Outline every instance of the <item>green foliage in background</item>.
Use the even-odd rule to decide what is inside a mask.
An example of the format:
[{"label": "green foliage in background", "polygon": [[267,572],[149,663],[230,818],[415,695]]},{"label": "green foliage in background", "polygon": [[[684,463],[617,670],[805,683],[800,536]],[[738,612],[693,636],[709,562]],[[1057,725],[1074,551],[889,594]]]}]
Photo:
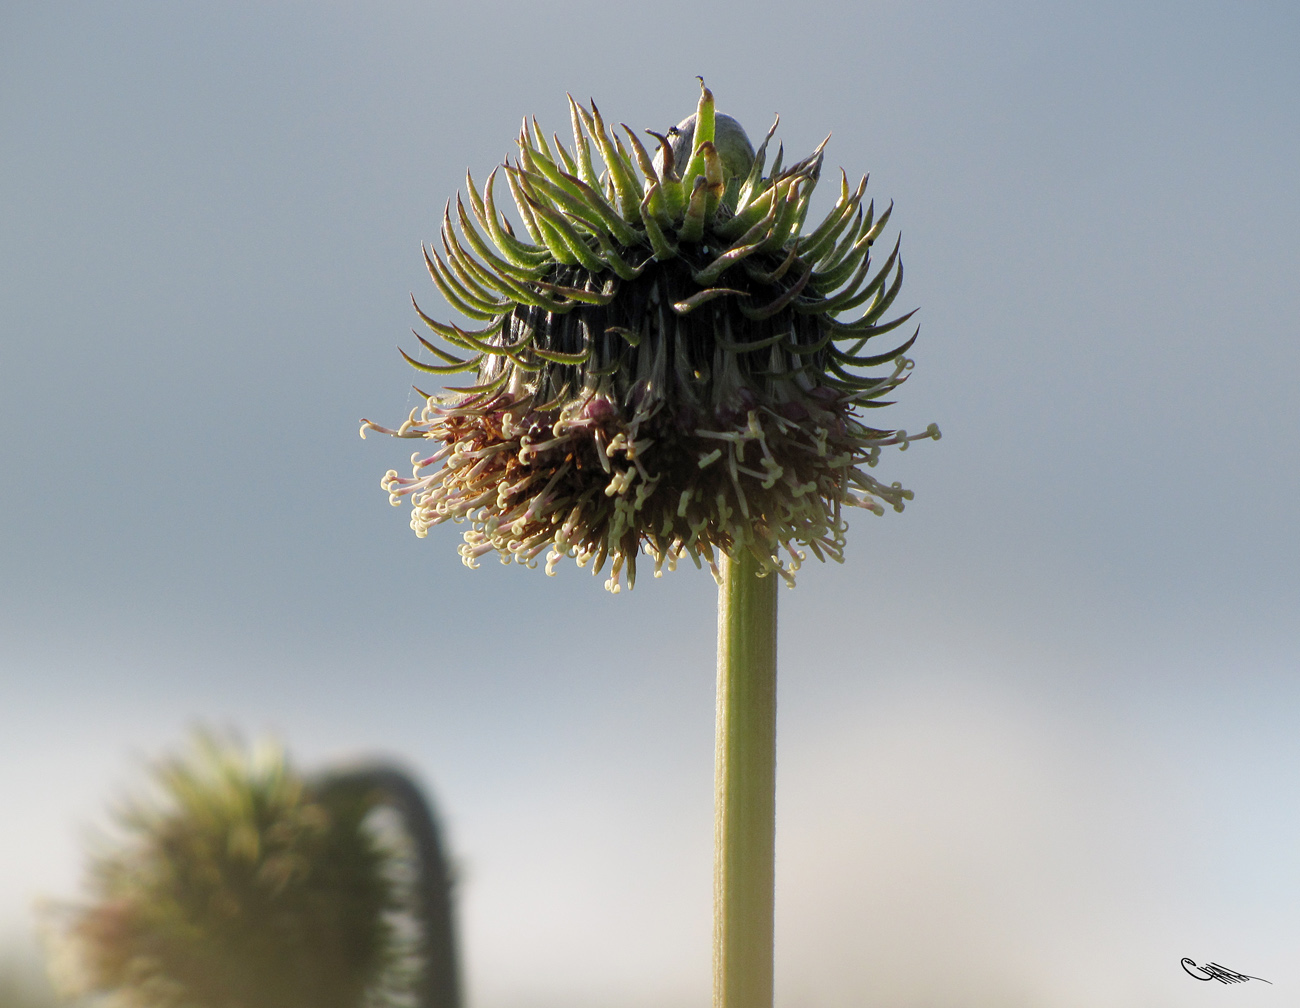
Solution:
[{"label": "green foliage in background", "polygon": [[68,930],[77,975],[69,979],[83,992],[113,992],[115,1003],[132,1008],[357,1008],[388,967],[394,945],[388,915],[396,902],[380,842],[364,822],[372,805],[360,794],[312,792],[277,750],[251,754],[234,745],[201,735],[191,754],[162,761],[154,770],[159,795],[129,804],[117,815],[126,838],[93,858],[90,874],[92,901],[77,911]]}]

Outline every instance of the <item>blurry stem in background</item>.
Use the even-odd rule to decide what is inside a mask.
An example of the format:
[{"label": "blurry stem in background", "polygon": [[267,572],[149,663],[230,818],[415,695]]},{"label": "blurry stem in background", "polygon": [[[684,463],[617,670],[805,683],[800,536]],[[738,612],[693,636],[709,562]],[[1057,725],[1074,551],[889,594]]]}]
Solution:
[{"label": "blurry stem in background", "polygon": [[421,925],[421,972],[415,988],[417,1008],[460,1008],[459,970],[452,902],[453,883],[432,809],[419,786],[405,773],[391,765],[376,763],[331,771],[321,776],[317,787],[322,794],[338,790],[363,793],[373,805],[391,808],[399,817],[403,829],[413,844],[416,864],[414,911]]},{"label": "blurry stem in background", "polygon": [[761,565],[744,546],[736,546],[735,555],[724,557],[719,595],[717,707],[715,775],[714,957],[714,1008],[771,1008],[773,1001],[774,845],[775,815],[777,576],[758,577]]}]

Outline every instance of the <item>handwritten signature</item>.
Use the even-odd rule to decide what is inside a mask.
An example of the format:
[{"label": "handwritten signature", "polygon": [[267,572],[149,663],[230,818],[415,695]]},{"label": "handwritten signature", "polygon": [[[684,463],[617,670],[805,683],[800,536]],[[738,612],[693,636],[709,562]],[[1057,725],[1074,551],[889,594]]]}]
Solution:
[{"label": "handwritten signature", "polygon": [[1243,982],[1254,979],[1271,985],[1270,981],[1238,973],[1211,961],[1199,967],[1191,958],[1183,957],[1181,961],[1182,968],[1193,978],[1204,981],[1217,980],[1226,984]]}]

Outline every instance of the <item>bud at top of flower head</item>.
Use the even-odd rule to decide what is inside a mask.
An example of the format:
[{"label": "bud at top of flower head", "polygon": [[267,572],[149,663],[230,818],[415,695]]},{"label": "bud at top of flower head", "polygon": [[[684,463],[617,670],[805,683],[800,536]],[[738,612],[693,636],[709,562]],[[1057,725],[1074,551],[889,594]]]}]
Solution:
[{"label": "bud at top of flower head", "polygon": [[[650,555],[656,575],[686,556],[717,571],[718,554],[744,549],[789,582],[806,553],[842,560],[846,506],[901,510],[910,492],[868,475],[882,446],[939,435],[933,425],[921,436],[867,426],[860,416],[904,381],[911,362],[902,356],[916,336],[893,348],[863,353],[869,341],[902,325],[912,313],[884,320],[903,279],[898,244],[873,275],[870,251],[891,213],[862,206],[866,179],[852,190],[845,176],[830,214],[813,229],[803,226],[825,147],[785,168],[780,147],[769,167],[766,156],[776,123],[756,151],[738,121],[715,111],[713,95],[702,83],[698,111],[665,134],[646,131],[659,145],[653,158],[632,129],[609,130],[594,103],[587,109],[570,99],[573,149],[525,120],[516,160],[491,173],[481,193],[470,178],[467,209],[460,196],[444,212],[440,246],[425,253],[431,277],[451,306],[480,327],[467,329],[416,312],[451,350],[416,336],[440,363],[408,362],[431,375],[473,371],[475,382],[432,396],[397,430],[363,421],[363,428],[434,442],[408,479],[390,471],[383,482],[395,505],[410,496],[416,534],[449,519],[469,522],[461,555],[471,567],[487,552],[531,565],[546,551],[548,573],[564,555],[598,571],[610,562],[609,589],[634,583],[638,553]],[[497,210],[494,181],[503,168],[525,235]]]},{"label": "bud at top of flower head", "polygon": [[[714,145],[721,161],[724,178],[744,179],[748,174],[755,158],[755,150],[743,126],[731,116],[714,112]],[[696,114],[693,114],[668,131],[675,163],[686,164],[694,150]],[[656,158],[656,167],[662,169],[663,159],[661,155]]]}]

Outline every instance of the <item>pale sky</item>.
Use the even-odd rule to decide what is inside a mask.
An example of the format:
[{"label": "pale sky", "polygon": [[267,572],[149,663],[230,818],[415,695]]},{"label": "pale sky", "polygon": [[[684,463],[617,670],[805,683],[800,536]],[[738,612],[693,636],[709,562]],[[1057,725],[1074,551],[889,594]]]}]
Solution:
[{"label": "pale sky", "polygon": [[[0,570],[0,933],[21,945],[34,899],[75,899],[85,839],[150,757],[177,745],[199,721],[279,737],[306,769],[359,752],[400,756],[434,788],[462,871],[461,912],[470,1008],[705,1006],[709,996],[714,587],[690,569],[611,598],[584,572],[461,567],[454,527],[417,541],[377,484],[410,456],[409,443],[357,438],[357,418],[399,422],[416,402],[398,346],[412,347],[410,293],[447,319],[419,256],[469,167],[480,181],[510,150],[522,115],[567,130],[566,91],[633,127],[662,129],[693,111],[702,73],[725,110],[760,137],[778,111],[787,154],[801,157],[833,130],[820,196],[827,207],[841,166],[894,212],[907,272],[899,306],[921,308],[915,372],[879,422],[945,436],[884,457],[877,472],[916,491],[906,513],[855,520],[844,567],[808,566],[781,597],[777,1005],[1084,1008],[1294,1005],[1300,998],[1300,638],[1300,395],[1300,15],[1292,3],[664,4],[17,3],[0,14],[0,411]],[[1185,976],[1182,955],[1272,980],[1229,988]]]}]

